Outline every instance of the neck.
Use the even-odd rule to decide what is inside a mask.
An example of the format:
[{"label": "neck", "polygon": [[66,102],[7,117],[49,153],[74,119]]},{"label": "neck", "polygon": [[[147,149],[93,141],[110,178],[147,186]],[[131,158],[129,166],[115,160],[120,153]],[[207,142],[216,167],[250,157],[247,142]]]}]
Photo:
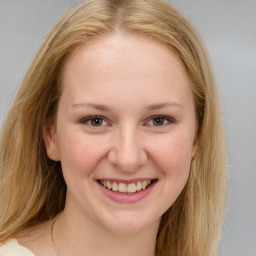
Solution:
[{"label": "neck", "polygon": [[96,255],[113,256],[120,256],[118,255],[126,256],[131,255],[150,256],[154,256],[156,237],[159,225],[159,221],[146,228],[142,231],[125,233],[116,233],[104,228],[85,218],[82,219],[77,216],[71,215],[64,210],[56,221],[54,225],[53,233],[54,243],[58,252],[59,256],[65,256],[74,255],[79,256],[85,255],[92,256]]}]

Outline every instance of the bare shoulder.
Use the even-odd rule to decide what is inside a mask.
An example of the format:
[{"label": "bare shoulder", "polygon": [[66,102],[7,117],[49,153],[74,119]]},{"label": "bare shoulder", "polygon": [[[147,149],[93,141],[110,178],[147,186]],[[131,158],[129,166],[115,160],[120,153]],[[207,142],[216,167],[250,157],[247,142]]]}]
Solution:
[{"label": "bare shoulder", "polygon": [[51,230],[52,221],[49,221],[42,223],[25,229],[18,233],[16,237],[18,244],[26,248],[31,251],[34,255],[38,256],[45,255],[50,255],[48,256],[54,255],[54,251],[52,247]]}]

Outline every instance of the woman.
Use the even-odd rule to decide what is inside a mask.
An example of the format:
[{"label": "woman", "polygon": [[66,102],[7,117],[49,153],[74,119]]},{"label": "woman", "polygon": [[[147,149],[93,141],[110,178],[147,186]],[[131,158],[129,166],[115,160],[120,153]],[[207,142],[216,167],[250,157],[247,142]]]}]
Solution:
[{"label": "woman", "polygon": [[2,129],[1,146],[1,171],[0,202],[2,206],[0,216],[0,255],[132,255],[215,255],[220,237],[226,189],[225,170],[225,145],[220,104],[214,79],[204,47],[197,33],[185,18],[166,2],[154,0],[92,0],[84,3],[72,9],[57,23],[40,49],[26,75]]}]

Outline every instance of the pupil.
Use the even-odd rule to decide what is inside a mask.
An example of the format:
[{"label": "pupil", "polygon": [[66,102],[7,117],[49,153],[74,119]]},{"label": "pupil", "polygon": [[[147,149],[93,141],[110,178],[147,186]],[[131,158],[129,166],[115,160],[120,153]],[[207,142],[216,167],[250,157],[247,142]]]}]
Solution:
[{"label": "pupil", "polygon": [[102,124],[102,119],[98,118],[94,118],[96,119],[92,119],[92,125],[95,126],[101,126]]},{"label": "pupil", "polygon": [[163,125],[163,123],[164,119],[162,117],[158,117],[153,120],[154,125],[158,126]]}]

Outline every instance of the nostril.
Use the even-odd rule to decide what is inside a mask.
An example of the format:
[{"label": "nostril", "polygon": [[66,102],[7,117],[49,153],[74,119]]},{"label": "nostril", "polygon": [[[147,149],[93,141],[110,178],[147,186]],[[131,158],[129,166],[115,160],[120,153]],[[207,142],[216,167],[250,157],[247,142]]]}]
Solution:
[{"label": "nostril", "polygon": [[130,150],[123,148],[120,149],[114,148],[109,152],[108,157],[108,161],[109,159],[110,163],[122,170],[128,172],[132,172],[137,170],[142,166],[146,164],[147,160],[147,156],[146,152],[143,151],[145,150],[137,150],[139,149]]}]

